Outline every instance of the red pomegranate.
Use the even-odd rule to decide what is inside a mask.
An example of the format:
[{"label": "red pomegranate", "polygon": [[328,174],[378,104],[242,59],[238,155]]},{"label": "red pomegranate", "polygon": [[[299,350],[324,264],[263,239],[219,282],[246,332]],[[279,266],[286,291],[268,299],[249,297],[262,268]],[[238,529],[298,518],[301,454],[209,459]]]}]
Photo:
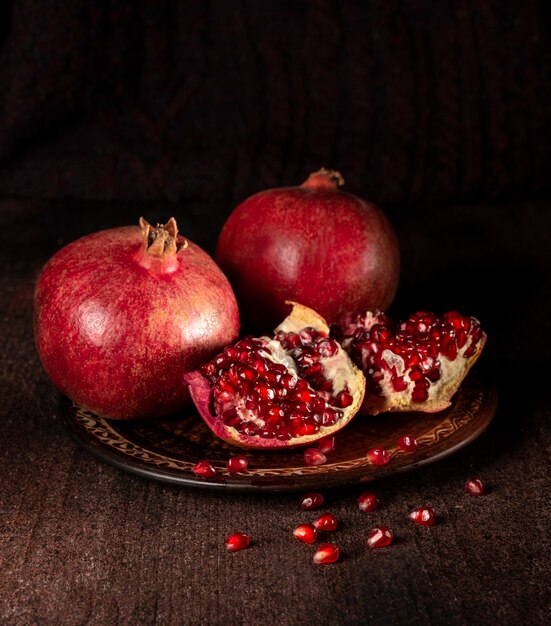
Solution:
[{"label": "red pomegranate", "polygon": [[[365,379],[339,344],[328,337],[329,329],[324,320],[314,311],[295,303],[292,312],[277,329],[274,337],[245,337],[194,372],[184,377],[200,414],[215,435],[234,445],[255,448],[279,448],[305,445],[325,438],[345,426],[357,412],[362,402],[365,390]],[[318,448],[311,448],[305,452],[323,456]]]},{"label": "red pomegranate", "polygon": [[286,315],[285,300],[293,300],[312,308],[331,323],[346,312],[377,308],[386,309],[393,299],[399,280],[399,249],[393,229],[379,208],[365,200],[337,190],[344,182],[339,172],[322,169],[310,176],[302,186],[267,190],[253,195],[237,207],[226,222],[218,241],[216,260],[232,282],[243,316],[260,329],[271,328]]},{"label": "red pomegranate", "polygon": [[366,396],[361,412],[374,415],[386,411],[412,411],[435,412],[445,409],[470,369],[480,355],[485,344],[486,336],[476,318],[463,316],[455,311],[445,313],[441,316],[427,312],[418,312],[397,324],[380,311],[356,316],[347,315],[332,330],[333,334],[350,354],[352,359],[366,374]]},{"label": "red pomegranate", "polygon": [[176,221],[172,217],[167,224],[153,227],[142,218],[139,225],[105,230],[84,237],[62,248],[46,264],[38,279],[35,292],[35,334],[37,349],[45,369],[55,385],[72,400],[100,415],[118,419],[148,418],[167,414],[183,407],[190,397],[181,382],[183,373],[192,371],[237,337],[239,329],[239,315],[236,301],[227,279],[211,258],[195,244],[178,235]]}]

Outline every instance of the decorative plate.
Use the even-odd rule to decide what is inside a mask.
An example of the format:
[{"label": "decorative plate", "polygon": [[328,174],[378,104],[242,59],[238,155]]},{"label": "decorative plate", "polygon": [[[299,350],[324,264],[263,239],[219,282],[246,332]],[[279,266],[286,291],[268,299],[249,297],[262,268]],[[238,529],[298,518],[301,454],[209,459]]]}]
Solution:
[{"label": "decorative plate", "polygon": [[[358,416],[336,436],[336,449],[322,466],[306,466],[303,461],[303,449],[299,448],[278,451],[242,450],[228,445],[215,437],[194,410],[155,420],[127,422],[101,418],[63,398],[62,403],[67,426],[77,441],[103,461],[129,472],[178,485],[219,490],[248,491],[289,491],[324,488],[369,481],[431,463],[452,454],[477,438],[491,422],[497,407],[497,392],[494,386],[485,382],[478,374],[471,374],[464,382],[449,408],[439,413],[390,413],[372,417]],[[226,462],[230,456],[244,452],[250,461],[247,474],[229,475],[226,470]],[[201,459],[209,459],[220,472],[212,479],[200,479],[191,472],[194,464]],[[386,466],[373,466],[366,460],[366,451],[375,447],[385,447],[392,459]],[[397,446],[397,438],[407,434],[415,435],[419,444],[418,450],[407,454]]]}]

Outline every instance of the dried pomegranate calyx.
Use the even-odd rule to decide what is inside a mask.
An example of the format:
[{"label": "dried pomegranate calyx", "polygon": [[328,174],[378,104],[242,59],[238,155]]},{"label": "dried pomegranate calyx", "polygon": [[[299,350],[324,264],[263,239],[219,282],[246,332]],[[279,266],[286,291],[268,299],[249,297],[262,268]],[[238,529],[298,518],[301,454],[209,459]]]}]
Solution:
[{"label": "dried pomegranate calyx", "polygon": [[180,250],[188,246],[188,241],[178,236],[178,228],[175,218],[171,217],[166,224],[158,224],[154,227],[142,217],[140,217],[139,224],[142,234],[145,250],[148,255],[159,257],[170,256],[175,254]]},{"label": "dried pomegranate calyx", "polygon": [[328,436],[340,429],[355,415],[361,405],[365,389],[365,378],[338,343],[329,337],[329,327],[315,311],[291,302],[293,311],[277,329],[274,337],[244,338],[185,378],[192,397],[203,419],[216,435],[238,446],[275,448],[305,445]]}]

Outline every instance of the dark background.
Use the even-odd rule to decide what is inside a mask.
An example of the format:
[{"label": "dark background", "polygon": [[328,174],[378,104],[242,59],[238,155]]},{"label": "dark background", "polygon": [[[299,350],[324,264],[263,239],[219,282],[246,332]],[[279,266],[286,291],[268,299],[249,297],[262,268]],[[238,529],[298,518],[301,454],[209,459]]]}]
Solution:
[{"label": "dark background", "polygon": [[[109,2],[105,0],[5,0],[0,6],[0,337],[0,623],[5,624],[295,624],[542,624],[551,622],[548,562],[550,515],[548,373],[550,362],[550,128],[549,10],[545,1],[299,1]],[[62,245],[92,230],[136,222],[140,214],[162,222],[174,213],[183,233],[212,253],[220,227],[233,207],[248,195],[269,186],[297,184],[322,165],[342,171],[348,190],[381,204],[396,228],[402,249],[403,273],[393,312],[456,308],[480,318],[490,338],[480,365],[498,381],[501,405],[493,425],[476,443],[437,465],[374,485],[386,505],[369,519],[355,510],[356,487],[326,494],[330,506],[344,524],[338,539],[345,556],[338,565],[315,569],[308,552],[288,539],[290,530],[303,519],[294,496],[242,496],[202,493],[148,482],[100,464],[70,441],[60,421],[57,395],[39,365],[32,339],[32,289],[39,267]],[[393,526],[399,540],[390,548],[368,553],[364,537],[376,522]],[[403,515],[411,507],[428,502],[438,511],[442,523],[431,529],[413,528]],[[256,544],[242,554],[226,555],[222,539],[235,527],[250,532]],[[461,492],[465,479],[479,474],[491,489],[485,498],[469,499]]]}]

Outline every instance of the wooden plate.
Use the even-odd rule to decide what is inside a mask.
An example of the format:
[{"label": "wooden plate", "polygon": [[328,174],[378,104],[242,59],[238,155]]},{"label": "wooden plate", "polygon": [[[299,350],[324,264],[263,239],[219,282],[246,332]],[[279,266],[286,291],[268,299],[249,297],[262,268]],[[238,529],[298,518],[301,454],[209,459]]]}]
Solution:
[{"label": "wooden plate", "polygon": [[[491,422],[497,407],[497,390],[477,374],[470,374],[456,395],[451,407],[437,414],[416,413],[386,414],[375,417],[358,416],[336,436],[337,447],[325,465],[313,467],[303,464],[303,448],[268,452],[250,450],[244,451],[250,462],[247,474],[229,475],[225,469],[228,456],[244,452],[215,438],[195,411],[150,421],[122,422],[101,418],[63,398],[63,411],[68,428],[78,442],[102,460],[126,471],[173,484],[210,489],[242,491],[288,491],[318,489],[370,481],[436,461],[452,454],[478,437]],[[193,465],[201,459],[209,459],[220,472],[213,479],[200,479],[191,472]],[[386,466],[372,466],[366,459],[367,449],[384,446],[392,459]],[[415,453],[404,453],[396,444],[397,439],[406,434],[413,434],[421,445]]]}]

